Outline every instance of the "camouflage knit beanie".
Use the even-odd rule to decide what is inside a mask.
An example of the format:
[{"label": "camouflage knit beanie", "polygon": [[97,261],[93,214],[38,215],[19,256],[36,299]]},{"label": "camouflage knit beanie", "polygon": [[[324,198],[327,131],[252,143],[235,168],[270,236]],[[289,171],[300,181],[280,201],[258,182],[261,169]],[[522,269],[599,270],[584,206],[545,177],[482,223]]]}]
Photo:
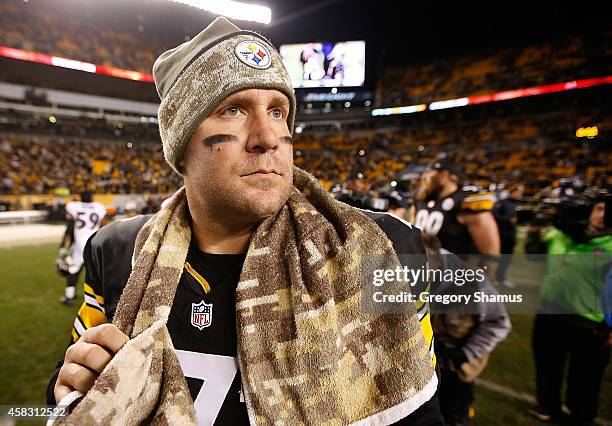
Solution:
[{"label": "camouflage knit beanie", "polygon": [[291,81],[278,52],[264,37],[254,32],[242,30],[223,17],[219,17],[193,39],[163,53],[155,62],[153,68],[153,76],[161,102],[158,113],[160,133],[166,160],[176,172],[183,173],[179,166],[189,140],[200,123],[228,96],[245,89],[255,88],[279,90],[289,98],[291,107],[288,119],[289,131],[293,131],[296,103]]}]

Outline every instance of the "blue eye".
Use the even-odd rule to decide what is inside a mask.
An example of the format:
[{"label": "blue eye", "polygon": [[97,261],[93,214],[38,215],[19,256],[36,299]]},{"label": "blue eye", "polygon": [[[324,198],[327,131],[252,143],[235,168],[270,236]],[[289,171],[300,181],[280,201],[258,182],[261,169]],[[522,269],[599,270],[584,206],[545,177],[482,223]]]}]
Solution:
[{"label": "blue eye", "polygon": [[283,118],[283,113],[280,109],[276,109],[272,111],[272,116],[277,119],[279,119]]},{"label": "blue eye", "polygon": [[224,112],[225,115],[236,116],[240,113],[240,110],[236,107],[229,107],[225,109]]}]

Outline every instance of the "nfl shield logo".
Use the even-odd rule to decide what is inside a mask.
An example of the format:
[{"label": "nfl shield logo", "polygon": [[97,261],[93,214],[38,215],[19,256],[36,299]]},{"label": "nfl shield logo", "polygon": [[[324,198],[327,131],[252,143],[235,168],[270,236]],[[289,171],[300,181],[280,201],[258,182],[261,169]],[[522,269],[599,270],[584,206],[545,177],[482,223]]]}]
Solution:
[{"label": "nfl shield logo", "polygon": [[212,312],[213,304],[206,304],[203,300],[199,303],[192,303],[191,322],[192,325],[200,330],[201,330],[209,326],[212,322]]}]

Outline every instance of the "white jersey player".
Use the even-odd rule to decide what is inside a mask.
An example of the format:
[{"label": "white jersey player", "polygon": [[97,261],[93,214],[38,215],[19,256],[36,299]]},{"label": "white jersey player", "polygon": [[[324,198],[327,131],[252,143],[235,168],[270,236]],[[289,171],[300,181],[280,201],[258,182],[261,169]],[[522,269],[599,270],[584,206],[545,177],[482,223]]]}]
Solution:
[{"label": "white jersey player", "polygon": [[61,302],[65,304],[70,304],[75,297],[76,290],[76,286],[83,264],[83,251],[87,241],[101,226],[103,220],[106,215],[106,208],[100,202],[93,202],[91,193],[87,192],[81,193],[81,201],[75,201],[69,202],[66,206],[66,216],[68,223],[62,246],[60,249],[60,257],[63,256],[64,264],[63,272],[67,277],[67,284],[64,297],[61,298]]}]

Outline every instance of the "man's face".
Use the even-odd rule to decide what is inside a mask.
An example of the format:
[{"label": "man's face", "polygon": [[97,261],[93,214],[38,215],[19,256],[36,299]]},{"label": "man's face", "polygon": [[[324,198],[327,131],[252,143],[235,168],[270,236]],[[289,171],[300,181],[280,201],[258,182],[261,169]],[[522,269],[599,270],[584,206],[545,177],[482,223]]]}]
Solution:
[{"label": "man's face", "polygon": [[520,185],[510,194],[511,198],[516,200],[520,200],[522,199],[524,195],[525,187],[521,185]]},{"label": "man's face", "polygon": [[278,212],[288,199],[292,186],[293,157],[291,136],[287,123],[290,106],[289,100],[280,90],[246,89],[230,96],[220,103],[195,131],[186,149],[183,164],[183,176],[191,209],[198,208],[206,212],[208,216],[223,221],[258,222]]},{"label": "man's face", "polygon": [[368,190],[368,186],[367,182],[363,179],[356,178],[358,179],[354,179],[347,181],[347,183],[346,188],[353,191],[361,193],[366,193]]},{"label": "man's face", "polygon": [[419,186],[417,195],[417,199],[421,200],[432,199],[437,198],[438,194],[442,191],[443,187],[443,175],[449,173],[445,171],[439,171],[434,169],[428,168],[423,171],[419,180]]},{"label": "man's face", "polygon": [[589,224],[594,230],[599,231],[604,231],[605,202],[599,202],[594,205],[589,218]]}]

